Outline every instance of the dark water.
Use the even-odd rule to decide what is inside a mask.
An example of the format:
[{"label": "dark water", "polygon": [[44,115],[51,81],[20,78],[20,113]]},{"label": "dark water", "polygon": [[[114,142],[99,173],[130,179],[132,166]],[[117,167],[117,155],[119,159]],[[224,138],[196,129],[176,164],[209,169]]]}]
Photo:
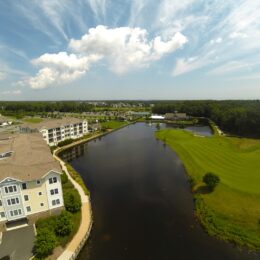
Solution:
[{"label": "dark water", "polygon": [[143,260],[186,259],[208,259],[212,260],[227,259],[259,259],[259,255],[238,250],[231,245],[220,241],[207,235],[195,220],[193,213],[193,200],[185,172],[181,162],[174,152],[154,137],[155,126],[151,126],[141,123],[124,128],[106,136],[99,140],[93,141],[66,152],[64,156],[71,159],[77,157],[70,162],[79,171],[91,192],[91,196],[94,220],[94,224],[91,236],[78,258],[83,260],[112,260],[139,259]]}]

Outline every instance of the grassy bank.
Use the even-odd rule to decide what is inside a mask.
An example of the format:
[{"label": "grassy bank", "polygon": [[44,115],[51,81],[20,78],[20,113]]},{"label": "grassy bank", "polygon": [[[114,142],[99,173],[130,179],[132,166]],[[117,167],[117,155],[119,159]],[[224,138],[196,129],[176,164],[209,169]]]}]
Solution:
[{"label": "grassy bank", "polygon": [[124,126],[128,124],[128,122],[124,121],[109,121],[107,122],[101,122],[101,125],[102,129],[116,129]]},{"label": "grassy bank", "polygon": [[[260,140],[234,138],[221,136],[203,137],[195,136],[187,131],[167,129],[157,132],[155,136],[163,141],[176,151],[183,163],[191,179],[196,203],[196,214],[206,229],[210,234],[215,235],[222,239],[232,241],[240,245],[255,249],[260,250],[260,150]],[[209,193],[205,193],[203,187],[202,178],[206,172],[212,172],[220,176],[221,182],[213,192]]]},{"label": "grassy bank", "polygon": [[90,193],[86,186],[85,185],[83,180],[79,173],[73,168],[70,164],[66,163],[66,166],[69,173],[72,178],[81,186],[84,191],[85,195],[89,196],[90,194]]}]

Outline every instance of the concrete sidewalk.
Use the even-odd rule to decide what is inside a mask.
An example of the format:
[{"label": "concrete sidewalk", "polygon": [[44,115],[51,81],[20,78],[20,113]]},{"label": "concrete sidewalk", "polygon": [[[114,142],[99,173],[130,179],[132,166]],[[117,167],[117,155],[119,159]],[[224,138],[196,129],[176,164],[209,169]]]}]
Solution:
[{"label": "concrete sidewalk", "polygon": [[78,191],[80,195],[82,204],[81,211],[81,223],[79,228],[78,231],[73,238],[69,243],[63,253],[59,256],[58,260],[66,260],[75,259],[77,255],[87,239],[89,235],[92,225],[92,221],[91,206],[89,198],[87,195],[85,195],[84,191],[80,185],[71,177],[66,167],[64,162],[58,157],[56,155],[54,150],[54,158],[60,162],[62,169],[67,175],[69,179]]}]

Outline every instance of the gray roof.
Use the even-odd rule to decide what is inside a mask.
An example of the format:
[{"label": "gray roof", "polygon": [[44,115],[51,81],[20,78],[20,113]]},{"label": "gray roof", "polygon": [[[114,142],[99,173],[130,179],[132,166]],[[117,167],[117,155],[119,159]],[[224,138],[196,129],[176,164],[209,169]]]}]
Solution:
[{"label": "gray roof", "polygon": [[58,128],[58,127],[67,125],[79,123],[83,121],[83,119],[79,119],[70,117],[71,118],[53,119],[46,119],[42,122],[38,123],[26,123],[21,126],[23,127],[27,127],[31,129],[36,129],[40,130],[43,129],[47,129]]},{"label": "gray roof", "polygon": [[4,153],[6,152],[13,151],[12,156],[0,160],[0,181],[8,177],[16,179],[23,181],[29,181],[39,179],[45,175],[52,170],[58,172],[62,172],[59,163],[55,161],[46,142],[43,139],[41,133],[34,133],[32,134],[10,134],[0,135],[0,153]]}]

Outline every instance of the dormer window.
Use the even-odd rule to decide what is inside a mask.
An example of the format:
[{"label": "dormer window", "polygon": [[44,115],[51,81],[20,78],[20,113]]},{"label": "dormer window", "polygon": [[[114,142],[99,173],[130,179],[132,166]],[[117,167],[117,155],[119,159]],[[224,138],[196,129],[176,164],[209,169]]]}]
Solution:
[{"label": "dormer window", "polygon": [[13,153],[13,151],[10,151],[2,153],[0,155],[0,160],[3,159],[11,157]]}]

